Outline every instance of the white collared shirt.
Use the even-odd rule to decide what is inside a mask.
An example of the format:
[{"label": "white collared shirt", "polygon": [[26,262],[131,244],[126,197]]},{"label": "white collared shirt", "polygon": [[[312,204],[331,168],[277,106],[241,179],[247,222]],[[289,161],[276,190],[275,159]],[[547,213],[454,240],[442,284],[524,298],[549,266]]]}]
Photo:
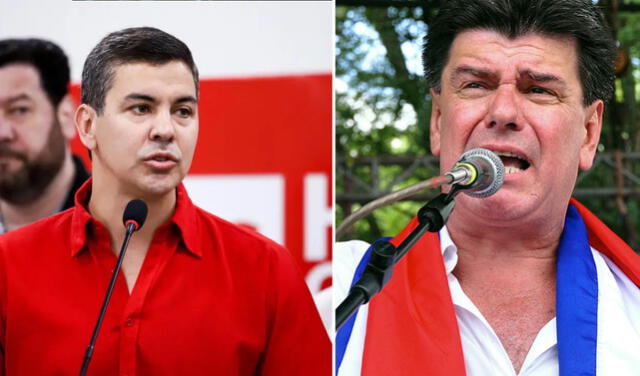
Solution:
[{"label": "white collared shirt", "polygon": [[[508,355],[494,331],[479,310],[464,292],[452,272],[458,262],[457,249],[445,227],[440,232],[440,243],[461,338],[467,376],[555,376],[559,375],[555,318],[548,322],[537,335],[517,375]],[[592,248],[598,279],[598,323],[596,369],[598,375],[625,376],[640,375],[640,291],[612,261]],[[360,241],[351,241],[337,244],[334,250],[334,297],[336,304],[342,301],[347,294],[356,268],[370,244]],[[368,305],[364,305],[359,310],[338,376],[360,375],[368,309]]]}]

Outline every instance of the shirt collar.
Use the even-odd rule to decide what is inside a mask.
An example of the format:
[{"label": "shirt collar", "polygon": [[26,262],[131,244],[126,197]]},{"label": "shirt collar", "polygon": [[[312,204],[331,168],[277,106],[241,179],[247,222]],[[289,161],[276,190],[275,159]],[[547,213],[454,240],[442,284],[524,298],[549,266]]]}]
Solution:
[{"label": "shirt collar", "polygon": [[440,246],[443,256],[446,271],[447,275],[451,274],[456,266],[458,261],[457,250],[457,246],[453,242],[449,234],[446,226],[444,226],[439,233]]},{"label": "shirt collar", "polygon": [[[173,216],[161,228],[167,226],[175,225],[179,231],[180,237],[186,249],[191,253],[198,257],[202,256],[201,240],[198,235],[199,231],[199,225],[196,206],[192,202],[181,182],[176,189],[176,207]],[[91,221],[95,221],[86,208],[91,194],[92,182],[92,178],[89,178],[78,190],[75,195],[75,205],[73,210],[71,228],[71,256],[75,256],[84,248],[87,241],[88,225]]]},{"label": "shirt collar", "polygon": [[[459,323],[464,322],[461,328],[461,332],[465,332],[463,336],[472,336],[476,338],[484,337],[487,340],[486,334],[481,333],[489,333],[494,343],[499,343],[499,340],[493,329],[479,309],[464,292],[459,282],[452,272],[455,268],[458,262],[457,247],[451,238],[446,225],[439,231],[439,239],[453,303],[456,310],[456,316]],[[521,368],[521,373],[527,373],[538,363],[543,355],[550,349],[557,345],[556,326],[556,317],[546,323],[536,336]],[[460,313],[461,309],[468,312],[483,324],[484,330],[481,330],[476,321],[468,319],[467,316]],[[493,347],[494,350],[499,347]]]},{"label": "shirt collar", "polygon": [[190,199],[184,186],[181,182],[176,189],[176,193],[177,197],[176,202],[176,208],[170,221],[174,223],[179,229],[186,249],[197,257],[202,257],[202,248],[201,244],[202,240],[200,235],[199,224],[199,217],[197,212],[197,208]]}]

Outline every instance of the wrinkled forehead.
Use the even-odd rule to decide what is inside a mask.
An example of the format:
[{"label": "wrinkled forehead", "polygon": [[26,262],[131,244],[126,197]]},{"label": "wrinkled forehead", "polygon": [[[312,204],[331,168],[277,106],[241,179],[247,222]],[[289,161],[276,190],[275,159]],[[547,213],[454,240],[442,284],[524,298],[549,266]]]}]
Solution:
[{"label": "wrinkled forehead", "polygon": [[443,74],[450,74],[463,66],[475,67],[480,70],[492,72],[499,74],[515,73],[525,71],[542,73],[560,77],[569,80],[579,80],[578,58],[577,43],[575,38],[566,36],[555,36],[536,33],[528,33],[518,37],[512,38],[493,30],[479,29],[470,29],[459,33],[453,40]]}]

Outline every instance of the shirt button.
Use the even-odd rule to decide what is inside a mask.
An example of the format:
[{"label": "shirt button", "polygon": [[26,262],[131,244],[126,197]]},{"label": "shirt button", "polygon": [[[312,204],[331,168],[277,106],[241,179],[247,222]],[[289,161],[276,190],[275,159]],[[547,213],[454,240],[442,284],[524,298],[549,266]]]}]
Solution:
[{"label": "shirt button", "polygon": [[134,320],[130,317],[128,317],[125,321],[125,325],[126,327],[130,327],[133,326]]}]

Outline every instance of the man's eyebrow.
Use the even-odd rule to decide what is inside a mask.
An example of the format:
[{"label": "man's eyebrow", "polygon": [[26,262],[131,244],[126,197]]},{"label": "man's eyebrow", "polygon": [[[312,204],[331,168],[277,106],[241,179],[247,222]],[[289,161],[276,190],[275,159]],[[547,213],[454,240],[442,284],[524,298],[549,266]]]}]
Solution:
[{"label": "man's eyebrow", "polygon": [[28,94],[24,93],[22,93],[6,99],[5,102],[10,103],[23,100],[28,100],[32,101],[33,99]]},{"label": "man's eyebrow", "polygon": [[197,104],[197,102],[198,102],[196,98],[192,96],[183,96],[185,97],[181,97],[176,100],[175,103],[190,103]]},{"label": "man's eyebrow", "polygon": [[157,100],[151,96],[145,94],[135,93],[131,93],[124,98],[125,101],[128,101],[141,100],[149,102],[157,102]]},{"label": "man's eyebrow", "polygon": [[495,73],[489,70],[479,68],[475,68],[467,65],[461,65],[463,66],[456,67],[453,72],[452,77],[454,78],[460,75],[465,74],[470,74],[482,78],[486,78],[495,77]]},{"label": "man's eyebrow", "polygon": [[[137,93],[131,93],[125,97],[125,101],[129,101],[140,100],[148,102],[155,103],[159,101],[150,95]],[[180,97],[173,102],[175,103],[197,103],[197,99],[191,95],[187,96]]]},{"label": "man's eyebrow", "polygon": [[527,69],[519,72],[519,76],[525,76],[535,81],[540,82],[556,82],[564,85],[565,81],[556,75],[544,73],[538,73]]}]

